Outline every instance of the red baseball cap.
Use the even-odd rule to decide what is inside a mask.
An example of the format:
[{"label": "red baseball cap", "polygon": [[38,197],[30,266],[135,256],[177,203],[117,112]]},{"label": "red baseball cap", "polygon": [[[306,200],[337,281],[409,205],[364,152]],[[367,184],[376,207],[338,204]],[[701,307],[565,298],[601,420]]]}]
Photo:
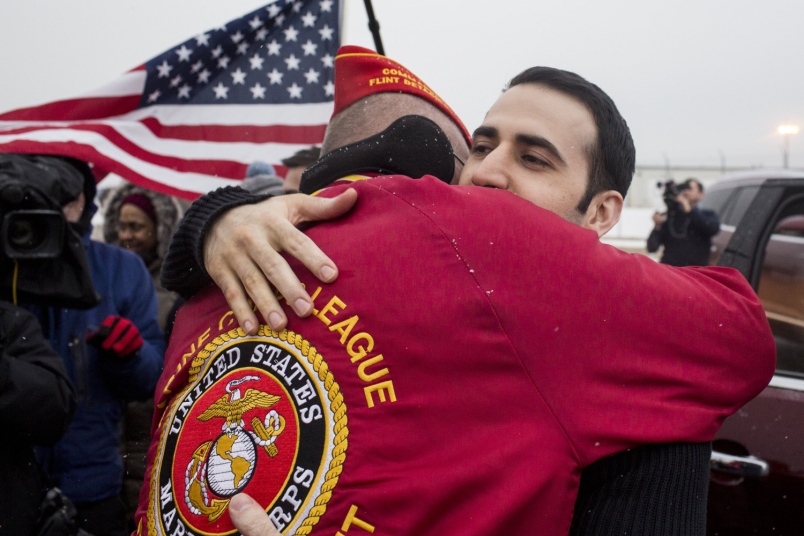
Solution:
[{"label": "red baseball cap", "polygon": [[472,143],[471,135],[465,126],[455,113],[434,91],[409,70],[395,61],[366,48],[355,46],[341,46],[338,51],[335,60],[335,88],[333,116],[363,97],[384,92],[394,92],[410,94],[426,100],[444,112],[461,130],[470,147]]}]

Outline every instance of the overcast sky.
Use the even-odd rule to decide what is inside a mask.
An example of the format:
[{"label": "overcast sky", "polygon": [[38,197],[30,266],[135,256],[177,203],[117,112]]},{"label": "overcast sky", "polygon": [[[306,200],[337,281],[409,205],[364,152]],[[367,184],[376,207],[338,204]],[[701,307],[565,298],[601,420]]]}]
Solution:
[{"label": "overcast sky", "polygon": [[[648,2],[644,0],[572,1],[497,0],[373,0],[387,54],[415,72],[450,104],[473,131],[508,79],[530,65],[546,65],[571,70],[598,84],[612,96],[632,129],[637,149],[638,165],[708,165],[780,167],[783,142],[776,128],[785,122],[804,126],[804,0],[681,0]],[[269,0],[7,0],[0,3],[0,111],[70,96],[95,88],[179,42],[267,4]],[[346,0],[343,43],[373,47],[361,0]],[[804,168],[804,131],[790,138],[790,166]]]}]

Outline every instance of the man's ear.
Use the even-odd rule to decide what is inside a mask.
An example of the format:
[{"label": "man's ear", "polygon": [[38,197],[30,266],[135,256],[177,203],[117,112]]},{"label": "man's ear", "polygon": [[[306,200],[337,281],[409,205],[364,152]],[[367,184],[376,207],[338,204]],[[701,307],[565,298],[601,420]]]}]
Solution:
[{"label": "man's ear", "polygon": [[623,198],[621,194],[613,190],[608,190],[595,195],[582,219],[581,226],[587,229],[594,230],[600,238],[607,233],[619,221],[623,205]]}]

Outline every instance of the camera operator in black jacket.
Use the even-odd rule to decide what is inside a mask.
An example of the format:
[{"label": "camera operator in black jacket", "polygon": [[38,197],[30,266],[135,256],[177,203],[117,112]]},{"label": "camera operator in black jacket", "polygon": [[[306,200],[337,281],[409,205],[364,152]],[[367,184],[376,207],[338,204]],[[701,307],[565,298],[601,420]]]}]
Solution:
[{"label": "camera operator in black jacket", "polygon": [[719,221],[717,215],[711,210],[698,208],[698,204],[704,195],[702,184],[693,177],[677,185],[672,180],[664,184],[664,200],[667,207],[667,213],[655,213],[653,217],[655,227],[647,240],[647,251],[653,253],[663,244],[664,248],[661,258],[662,263],[674,266],[708,266],[711,247],[711,238],[719,232]]},{"label": "camera operator in black jacket", "polygon": [[33,533],[48,484],[35,458],[33,445],[52,445],[64,434],[75,407],[73,387],[67,377],[61,357],[50,347],[33,315],[23,309],[5,301],[0,301],[0,426],[3,430],[4,438],[0,446],[0,534],[29,535]]},{"label": "camera operator in black jacket", "polygon": [[[3,431],[3,439],[0,443],[0,535],[29,536],[80,534],[71,517],[76,511],[55,492],[48,493],[50,483],[36,459],[34,447],[55,444],[66,432],[76,406],[75,392],[66,372],[63,359],[48,343],[35,316],[16,304],[22,302],[51,306],[90,307],[99,301],[91,280],[80,236],[70,229],[60,208],[49,194],[35,187],[36,179],[48,174],[57,175],[69,171],[69,162],[59,158],[0,154],[0,427]],[[43,511],[43,502],[50,504]]]}]

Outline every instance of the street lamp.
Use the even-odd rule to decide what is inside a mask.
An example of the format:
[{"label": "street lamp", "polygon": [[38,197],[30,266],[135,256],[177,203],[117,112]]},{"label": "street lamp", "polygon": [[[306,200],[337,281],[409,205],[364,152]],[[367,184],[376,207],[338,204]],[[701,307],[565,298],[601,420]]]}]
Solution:
[{"label": "street lamp", "polygon": [[783,167],[788,169],[789,144],[789,140],[790,136],[799,133],[800,130],[798,126],[794,125],[780,125],[778,128],[778,133],[782,135],[784,143],[783,148]]}]

